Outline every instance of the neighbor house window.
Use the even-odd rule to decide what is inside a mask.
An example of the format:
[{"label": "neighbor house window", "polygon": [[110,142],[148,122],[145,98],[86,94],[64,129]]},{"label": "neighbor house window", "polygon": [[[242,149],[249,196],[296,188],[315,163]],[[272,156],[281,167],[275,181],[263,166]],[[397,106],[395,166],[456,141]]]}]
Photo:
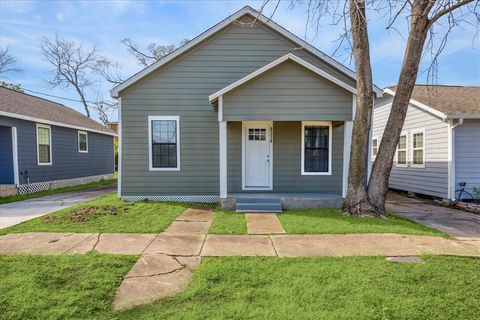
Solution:
[{"label": "neighbor house window", "polygon": [[37,146],[37,155],[38,165],[52,165],[51,137],[51,127],[47,125],[36,124]]},{"label": "neighbor house window", "polygon": [[424,148],[425,142],[424,136],[424,132],[423,130],[421,131],[416,131],[412,132],[412,166],[417,167],[424,167],[425,165],[425,152]]},{"label": "neighbor house window", "polygon": [[301,171],[302,175],[327,175],[331,174],[331,161],[332,127],[330,122],[302,122],[302,157],[301,161],[302,161]]},{"label": "neighbor house window", "polygon": [[179,145],[180,141],[179,126],[179,117],[173,116],[150,116],[148,125],[149,129],[149,152],[150,150],[149,161],[150,170],[155,171],[155,170],[160,171],[162,170],[167,171],[176,171],[180,170],[180,150]]},{"label": "neighbor house window", "polygon": [[372,158],[376,158],[376,156],[378,152],[378,138],[373,138],[372,141]]},{"label": "neighbor house window", "polygon": [[78,131],[78,151],[82,153],[87,153],[88,151],[88,136],[87,132],[83,131]]},{"label": "neighbor house window", "polygon": [[407,135],[405,134],[401,134],[398,145],[397,150],[397,163],[396,161],[397,166],[407,166]]}]

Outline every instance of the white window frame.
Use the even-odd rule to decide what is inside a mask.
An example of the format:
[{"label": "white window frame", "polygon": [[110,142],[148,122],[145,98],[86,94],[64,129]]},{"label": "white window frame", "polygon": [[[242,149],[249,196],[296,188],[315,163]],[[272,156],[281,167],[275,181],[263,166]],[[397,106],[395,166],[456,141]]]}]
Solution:
[{"label": "white window frame", "polygon": [[[148,145],[149,167],[149,171],[180,171],[180,116],[148,116]],[[156,120],[161,120],[172,121],[172,120],[176,121],[176,133],[177,155],[177,166],[175,167],[162,168],[158,167],[153,167],[152,154],[152,121]]]},{"label": "white window frame", "polygon": [[[402,132],[399,137],[404,136],[406,137],[406,144],[405,149],[398,149],[398,143],[395,153],[395,166],[398,167],[408,167],[409,157],[408,146],[409,148],[409,136],[408,132]],[[405,151],[406,154],[405,155],[406,163],[404,164],[398,163],[398,151]]]},{"label": "white window frame", "polygon": [[[49,125],[41,124],[37,123],[36,126],[36,139],[37,159],[37,165],[41,166],[46,165],[52,165],[53,160],[52,156],[52,152],[53,144],[52,139],[51,126]],[[49,160],[50,160],[47,164],[46,162],[42,163],[40,162],[39,153],[39,148],[38,129],[41,128],[45,128],[49,130],[49,143],[50,141],[49,149]]]},{"label": "white window frame", "polygon": [[[332,175],[332,122],[328,121],[302,121],[301,130],[301,175]],[[305,159],[305,135],[304,137],[305,126],[328,126],[329,130],[329,143],[328,150],[329,148],[328,157],[328,172],[306,172],[304,167],[305,167],[304,161]]]},{"label": "white window frame", "polygon": [[372,160],[376,158],[376,154],[375,156],[373,152],[374,146],[373,141],[376,140],[377,140],[377,147],[376,145],[377,153],[378,154],[379,147],[379,143],[380,141],[378,137],[379,136],[374,136],[373,138],[372,136],[371,151],[371,158]]},{"label": "white window frame", "polygon": [[[410,131],[411,146],[411,150],[410,154],[411,160],[410,158],[412,168],[425,168],[425,164],[426,144],[426,137],[425,130],[423,127],[422,129],[418,129]],[[417,133],[422,133],[423,137],[423,147],[421,148],[415,148],[414,145],[414,140],[413,138],[414,134],[419,134]],[[414,164],[414,150],[423,150],[423,155],[422,164]]]},{"label": "white window frame", "polygon": [[[87,131],[78,131],[77,137],[78,145],[78,152],[81,153],[88,153],[89,148],[88,133]],[[80,136],[81,134],[85,134],[86,136],[86,150],[81,150],[80,147]]]}]

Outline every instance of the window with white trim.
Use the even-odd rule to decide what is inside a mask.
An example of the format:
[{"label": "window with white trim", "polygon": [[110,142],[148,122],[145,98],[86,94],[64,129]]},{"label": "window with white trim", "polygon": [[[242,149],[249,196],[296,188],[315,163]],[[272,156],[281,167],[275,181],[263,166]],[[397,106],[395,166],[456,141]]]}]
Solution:
[{"label": "window with white trim", "polygon": [[412,134],[412,167],[424,167],[425,165],[425,149],[424,151],[425,141],[424,137],[425,135],[423,130],[421,131],[413,131]]},{"label": "window with white trim", "polygon": [[149,162],[150,170],[155,171],[171,171],[180,170],[180,150],[179,145],[180,141],[179,126],[179,117],[175,116],[150,116],[148,125],[149,129]]},{"label": "window with white trim", "polygon": [[378,137],[377,139],[376,137],[372,139],[372,151],[371,155],[373,159],[377,157],[376,156],[378,152]]},{"label": "window with white trim", "polygon": [[51,137],[51,127],[47,125],[37,124],[36,126],[37,148],[37,161],[38,165],[51,165],[52,163]]},{"label": "window with white trim", "polygon": [[84,131],[78,131],[78,152],[83,153],[88,153],[88,133]]},{"label": "window with white trim", "polygon": [[302,175],[331,175],[331,161],[332,127],[330,122],[302,122],[302,166],[301,171]]},{"label": "window with white trim", "polygon": [[396,165],[400,167],[404,166],[405,168],[407,165],[407,134],[402,133],[400,136],[399,142],[397,148],[397,157]]}]

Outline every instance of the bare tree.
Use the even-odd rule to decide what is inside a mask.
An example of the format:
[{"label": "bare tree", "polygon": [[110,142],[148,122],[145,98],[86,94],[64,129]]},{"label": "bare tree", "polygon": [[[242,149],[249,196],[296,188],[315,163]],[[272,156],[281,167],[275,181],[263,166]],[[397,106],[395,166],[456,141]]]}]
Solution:
[{"label": "bare tree", "polygon": [[[156,43],[152,43],[148,45],[146,51],[139,48],[139,46],[130,39],[126,38],[121,41],[126,47],[128,51],[136,58],[138,63],[144,67],[147,67],[155,62],[160,60],[170,53],[178,48],[174,45],[160,45]],[[181,46],[189,42],[189,39],[185,39],[180,42],[180,46]]]},{"label": "bare tree", "polygon": [[17,60],[10,54],[9,49],[9,47],[6,47],[2,49],[0,47],[0,76],[5,76],[11,73],[16,73],[21,72],[21,68],[16,67]]},{"label": "bare tree", "polygon": [[100,57],[96,48],[86,49],[80,44],[65,39],[55,35],[54,39],[42,38],[41,44],[41,50],[46,61],[50,63],[53,68],[53,79],[46,81],[52,88],[57,87],[65,87],[63,88],[73,87],[77,93],[83,106],[87,116],[90,117],[89,103],[86,97],[86,90],[93,85],[94,82],[91,77],[92,72],[95,68]]},{"label": "bare tree", "polygon": [[[318,31],[319,21],[324,15],[332,16],[335,24],[343,23],[343,32],[339,38],[339,47],[346,42],[354,56],[357,76],[357,112],[354,120],[350,164],[350,170],[347,196],[342,209],[347,214],[361,215],[366,214],[383,214],[385,210],[385,202],[388,189],[388,182],[396,149],[405,118],[410,98],[417,78],[419,66],[427,37],[430,35],[428,48],[432,55],[432,63],[429,69],[429,75],[435,69],[438,58],[444,47],[451,29],[465,21],[465,16],[472,13],[479,22],[479,2],[472,0],[375,0],[367,2],[366,0],[333,1],[323,0],[309,0],[305,2],[292,1],[292,4],[307,5],[308,16],[306,26],[314,20],[314,26]],[[389,118],[384,135],[381,141],[368,186],[366,177],[369,143],[368,135],[372,124],[371,119],[373,97],[366,11],[367,4],[372,10],[385,14],[385,9],[391,18],[387,28],[391,28],[400,15],[409,20],[408,39],[398,83]],[[435,50],[432,43],[434,36],[433,28],[443,16],[447,16],[447,30],[442,39],[439,47]],[[350,28],[347,24],[348,16],[350,21]],[[276,9],[281,1],[277,0]],[[263,6],[271,0],[265,0]]]}]

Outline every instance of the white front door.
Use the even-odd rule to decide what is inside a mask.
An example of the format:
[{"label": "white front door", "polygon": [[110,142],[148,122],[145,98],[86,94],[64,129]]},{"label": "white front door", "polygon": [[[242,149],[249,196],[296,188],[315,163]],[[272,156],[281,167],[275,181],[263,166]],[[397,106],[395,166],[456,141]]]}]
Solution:
[{"label": "white front door", "polygon": [[271,189],[272,159],[271,149],[272,139],[272,128],[271,124],[246,124],[244,134],[244,152],[244,189],[265,190]]}]

